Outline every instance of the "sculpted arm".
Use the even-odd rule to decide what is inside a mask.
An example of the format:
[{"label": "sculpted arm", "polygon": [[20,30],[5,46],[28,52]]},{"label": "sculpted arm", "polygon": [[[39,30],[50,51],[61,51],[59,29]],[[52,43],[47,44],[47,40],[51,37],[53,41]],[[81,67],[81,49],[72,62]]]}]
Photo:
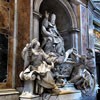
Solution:
[{"label": "sculpted arm", "polygon": [[22,56],[23,60],[24,60],[26,52],[28,51],[29,45],[30,44],[26,44],[26,45],[22,51]]},{"label": "sculpted arm", "polygon": [[44,35],[48,37],[48,36],[52,37],[51,33],[50,32],[46,30],[45,26],[42,26],[42,30]]},{"label": "sculpted arm", "polygon": [[53,53],[47,54],[43,51],[42,54],[43,58],[46,62],[51,64],[51,63],[56,61],[57,58]]},{"label": "sculpted arm", "polygon": [[73,53],[76,57],[81,58],[81,56],[79,54]]},{"label": "sculpted arm", "polygon": [[26,44],[26,45],[23,50],[22,53],[22,57],[24,61],[24,68],[26,68],[29,64],[30,63],[29,58],[29,53],[28,48],[29,50],[29,44]]}]

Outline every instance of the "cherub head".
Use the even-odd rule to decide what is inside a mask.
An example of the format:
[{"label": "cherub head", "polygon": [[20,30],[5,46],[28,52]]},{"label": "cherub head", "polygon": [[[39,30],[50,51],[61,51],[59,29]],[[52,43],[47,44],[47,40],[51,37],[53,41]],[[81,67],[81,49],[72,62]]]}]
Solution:
[{"label": "cherub head", "polygon": [[32,40],[30,44],[32,48],[37,49],[39,49],[40,45],[40,44],[36,38]]}]

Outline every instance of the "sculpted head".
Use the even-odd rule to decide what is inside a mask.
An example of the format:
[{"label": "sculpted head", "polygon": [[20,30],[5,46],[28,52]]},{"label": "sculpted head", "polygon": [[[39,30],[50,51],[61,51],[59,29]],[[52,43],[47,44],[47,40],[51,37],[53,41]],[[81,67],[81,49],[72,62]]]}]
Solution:
[{"label": "sculpted head", "polygon": [[53,13],[51,16],[51,24],[55,25],[56,17],[55,13],[54,15]]},{"label": "sculpted head", "polygon": [[37,49],[40,47],[40,44],[36,38],[32,40],[31,43],[32,48]]}]

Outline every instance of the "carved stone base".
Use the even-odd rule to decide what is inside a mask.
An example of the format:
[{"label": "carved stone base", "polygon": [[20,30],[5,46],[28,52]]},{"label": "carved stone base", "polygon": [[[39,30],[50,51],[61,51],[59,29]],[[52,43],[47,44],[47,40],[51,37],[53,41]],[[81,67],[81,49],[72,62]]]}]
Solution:
[{"label": "carved stone base", "polygon": [[[74,93],[70,94],[60,95],[51,96],[49,100],[80,100],[81,96],[81,94],[79,93]],[[38,100],[39,100],[39,99],[38,98]],[[41,100],[42,100],[42,99],[41,98]],[[44,100],[45,100],[45,99],[44,98]]]},{"label": "carved stone base", "polygon": [[60,93],[56,95],[57,94],[44,94],[41,96],[37,96],[36,98],[36,95],[25,95],[21,96],[23,95],[20,96],[20,100],[80,100],[81,96],[81,91],[75,89],[73,85],[74,84],[69,84],[64,87],[59,89],[62,91]]},{"label": "carved stone base", "polygon": [[[73,93],[61,95],[49,95],[49,94],[44,97],[37,97],[29,98],[21,97],[20,100],[80,100],[81,96],[81,93],[79,92],[75,93]],[[44,93],[44,95],[45,95],[45,94]]]}]

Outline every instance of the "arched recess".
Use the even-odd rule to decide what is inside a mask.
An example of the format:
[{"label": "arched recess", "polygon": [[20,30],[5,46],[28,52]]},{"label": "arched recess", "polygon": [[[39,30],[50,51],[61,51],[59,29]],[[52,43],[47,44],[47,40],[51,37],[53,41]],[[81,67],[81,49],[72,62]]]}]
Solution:
[{"label": "arched recess", "polygon": [[[76,33],[77,33],[75,29],[77,29],[77,24],[76,17],[73,10],[71,6],[67,0],[52,0],[54,1],[48,0],[34,0],[33,7],[34,7],[33,10],[34,11],[33,18],[33,23],[34,27],[33,27],[34,29],[33,30],[34,36],[32,37],[38,38],[39,36],[40,31],[39,30],[39,21],[41,14],[43,15],[44,10],[46,10],[47,9],[50,13],[54,13],[56,14],[58,18],[57,23],[58,30],[62,33],[63,33],[65,34],[61,34],[64,38],[66,37],[66,39],[65,39],[64,40],[66,44],[65,43],[65,48],[68,49],[72,47],[74,47],[78,49],[78,41],[77,37],[78,38]],[[46,5],[47,3],[48,9],[45,7]],[[62,19],[63,21],[61,21],[61,17],[63,17]],[[62,11],[63,13],[60,12]],[[56,8],[57,6],[57,10]],[[64,20],[63,19],[64,17]],[[63,22],[65,23],[62,23]],[[72,34],[69,34],[70,33]]]}]

